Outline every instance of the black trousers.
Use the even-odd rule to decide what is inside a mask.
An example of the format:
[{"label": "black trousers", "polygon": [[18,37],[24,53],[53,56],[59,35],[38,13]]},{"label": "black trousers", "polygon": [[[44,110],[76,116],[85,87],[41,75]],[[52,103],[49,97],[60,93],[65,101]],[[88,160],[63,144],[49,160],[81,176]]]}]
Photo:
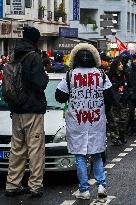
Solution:
[{"label": "black trousers", "polygon": [[128,105],[129,110],[128,123],[128,130],[130,131],[131,129],[132,133],[134,131],[135,123],[135,113],[136,103],[136,99],[134,100],[129,100]]},{"label": "black trousers", "polygon": [[114,141],[114,139],[118,139],[122,141],[126,138],[127,138],[127,132],[128,116],[128,110],[126,106],[122,104],[121,105],[121,106],[114,105],[112,106],[108,121],[108,128],[110,133],[111,139],[112,140]]}]

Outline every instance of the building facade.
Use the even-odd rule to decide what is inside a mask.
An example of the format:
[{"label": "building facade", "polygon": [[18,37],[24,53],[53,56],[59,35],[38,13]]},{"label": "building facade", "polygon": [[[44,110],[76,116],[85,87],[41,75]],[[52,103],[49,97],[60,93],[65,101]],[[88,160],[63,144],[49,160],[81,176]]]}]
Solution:
[{"label": "building facade", "polygon": [[[42,37],[38,47],[42,50],[53,49],[56,41],[60,42],[59,41],[59,27],[69,27],[78,29],[78,37],[82,39],[93,40],[99,43],[97,47],[104,48],[107,41],[115,43],[114,35],[105,35],[105,36],[101,34],[102,27],[101,26],[101,15],[106,14],[115,14],[117,23],[115,24],[116,34],[118,38],[122,41],[126,43],[131,42],[136,42],[136,0],[71,0],[0,0],[0,54],[10,54],[14,47],[15,43],[17,39],[22,38],[22,29],[24,25],[34,26],[39,29]],[[70,47],[69,43],[65,44],[69,49]],[[65,39],[61,43],[63,48]]]},{"label": "building facade", "polygon": [[[126,43],[131,42],[136,42],[136,0],[84,0],[73,0],[73,4],[71,4],[70,9],[71,16],[70,17],[70,26],[73,27],[77,27],[79,30],[79,37],[89,39],[95,39],[98,41],[102,42],[102,41],[105,37],[101,35],[101,30],[102,28],[100,27],[101,15],[106,14],[115,14],[115,19],[117,22],[114,26],[116,30],[116,34],[120,40]],[[77,18],[74,19],[74,12],[75,8],[74,8],[76,4],[79,4],[79,9],[77,12],[79,15],[79,19]],[[113,35],[106,35],[106,38],[112,42],[116,41]]]},{"label": "building facade", "polygon": [[11,54],[17,39],[22,38],[22,32],[23,26],[34,26],[39,29],[39,30],[41,34],[41,40],[39,43],[39,48],[42,50],[52,49],[53,42],[59,37],[59,27],[68,27],[69,23],[68,19],[69,19],[68,13],[69,9],[69,0],[14,0],[0,0],[0,54]]}]

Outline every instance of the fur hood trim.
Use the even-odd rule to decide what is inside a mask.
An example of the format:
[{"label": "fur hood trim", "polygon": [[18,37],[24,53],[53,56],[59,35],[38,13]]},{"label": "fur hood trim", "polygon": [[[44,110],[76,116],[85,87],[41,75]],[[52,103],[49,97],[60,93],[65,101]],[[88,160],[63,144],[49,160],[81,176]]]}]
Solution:
[{"label": "fur hood trim", "polygon": [[100,67],[101,65],[101,61],[100,56],[98,51],[93,45],[86,43],[80,43],[76,45],[72,50],[70,54],[70,67],[73,67],[74,59],[76,55],[79,50],[87,50],[91,52],[93,56],[96,63],[96,67]]}]

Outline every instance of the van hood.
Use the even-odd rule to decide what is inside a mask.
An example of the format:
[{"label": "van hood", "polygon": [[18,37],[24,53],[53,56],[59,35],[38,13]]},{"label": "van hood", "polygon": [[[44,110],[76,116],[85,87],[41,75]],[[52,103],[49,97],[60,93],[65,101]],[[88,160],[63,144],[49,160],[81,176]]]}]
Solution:
[{"label": "van hood", "polygon": [[[60,128],[64,126],[65,126],[65,119],[63,117],[63,110],[47,110],[45,115],[44,122],[45,135],[55,135]],[[8,111],[0,111],[0,135],[12,135],[12,121],[10,117],[10,112]]]}]

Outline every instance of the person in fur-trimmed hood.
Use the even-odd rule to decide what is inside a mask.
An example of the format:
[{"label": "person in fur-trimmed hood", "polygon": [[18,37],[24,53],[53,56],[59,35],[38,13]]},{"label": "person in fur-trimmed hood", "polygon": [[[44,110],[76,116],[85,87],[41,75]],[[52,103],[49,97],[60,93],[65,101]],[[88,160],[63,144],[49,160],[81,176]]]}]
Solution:
[{"label": "person in fur-trimmed hood", "polygon": [[103,91],[111,87],[111,83],[106,75],[104,84],[103,81],[103,74],[100,70],[101,61],[100,56],[97,50],[93,45],[86,43],[81,43],[73,47],[75,48],[71,51],[70,60],[70,65],[73,69],[71,73],[70,86],[68,86],[67,82],[67,78],[68,74],[66,74],[66,78],[62,79],[57,88],[55,96],[57,101],[61,103],[68,101],[68,108],[65,114],[66,126],[66,130],[67,144],[69,153],[74,154],[76,159],[77,174],[79,181],[79,192],[75,198],[90,199],[90,195],[89,190],[90,186],[88,182],[87,167],[87,163],[86,156],[87,154],[91,155],[93,162],[93,170],[95,178],[97,182],[98,188],[98,197],[106,197],[106,179],[104,171],[103,162],[101,156],[101,152],[105,151],[106,143],[106,120],[104,99],[103,95]]}]

